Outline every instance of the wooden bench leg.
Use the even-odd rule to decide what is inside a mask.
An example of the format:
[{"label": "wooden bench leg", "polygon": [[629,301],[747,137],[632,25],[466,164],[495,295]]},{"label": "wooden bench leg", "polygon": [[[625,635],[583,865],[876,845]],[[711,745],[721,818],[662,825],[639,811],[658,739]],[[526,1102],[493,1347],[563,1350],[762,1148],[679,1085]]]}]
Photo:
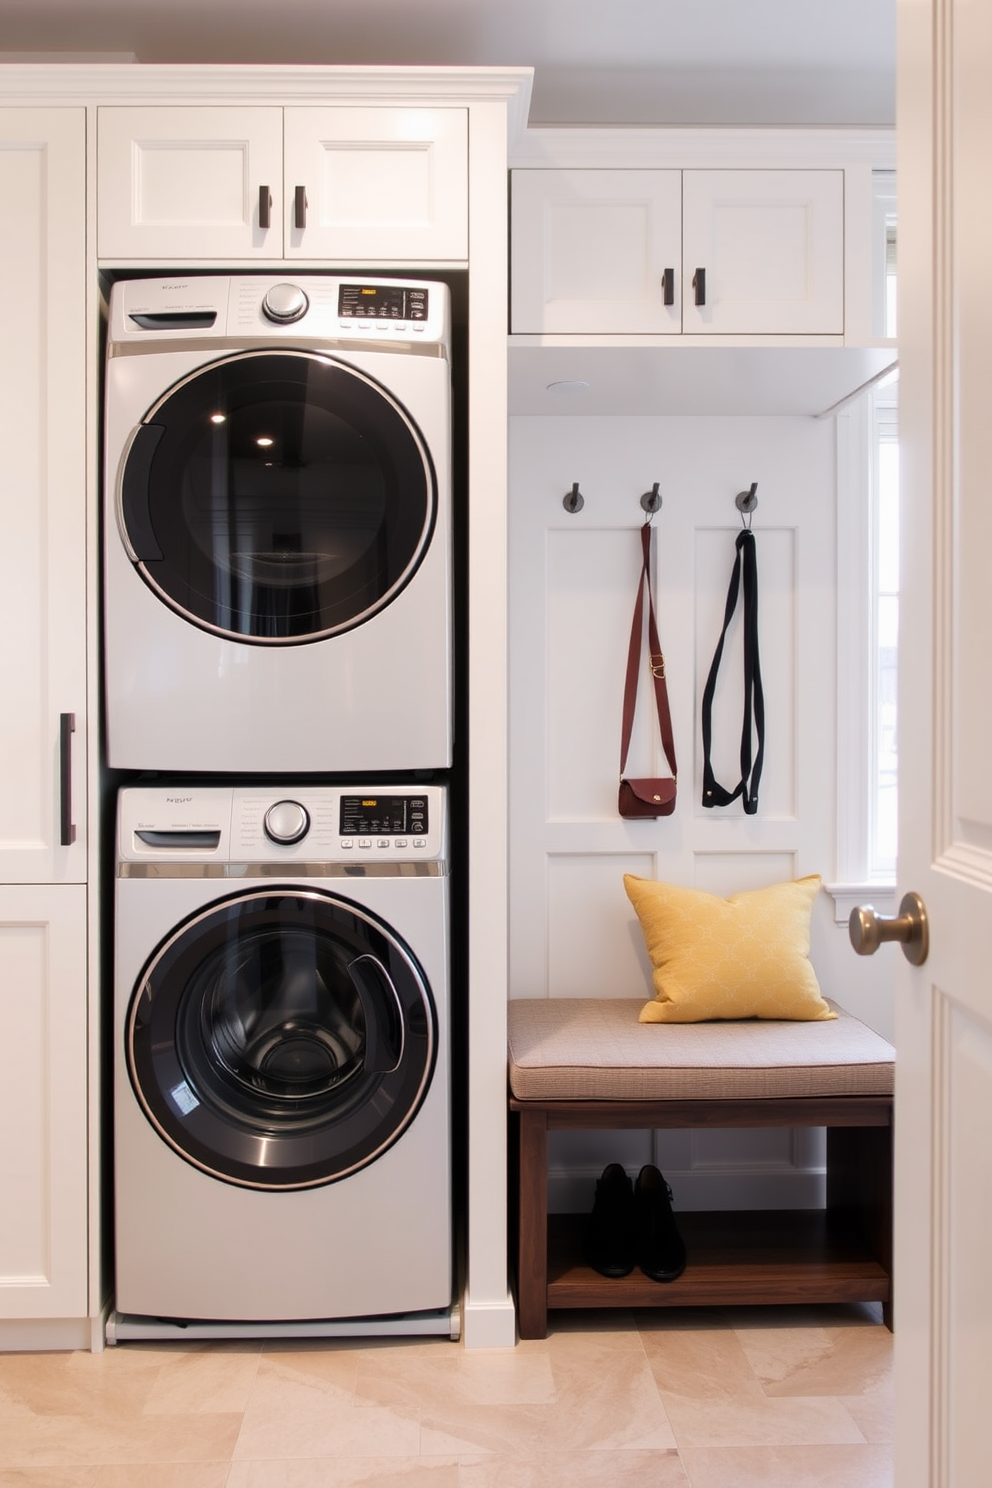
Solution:
[{"label": "wooden bench leg", "polygon": [[889,1276],[889,1299],[883,1303],[883,1321],[891,1331],[893,1323],[893,1147],[891,1126],[865,1128],[834,1127],[827,1130],[827,1208],[831,1211],[844,1211],[855,1216],[873,1255]]},{"label": "wooden bench leg", "polygon": [[519,1113],[519,1199],[517,1265],[518,1321],[520,1337],[524,1339],[544,1339],[547,1334],[547,1116],[545,1112],[524,1110]]}]

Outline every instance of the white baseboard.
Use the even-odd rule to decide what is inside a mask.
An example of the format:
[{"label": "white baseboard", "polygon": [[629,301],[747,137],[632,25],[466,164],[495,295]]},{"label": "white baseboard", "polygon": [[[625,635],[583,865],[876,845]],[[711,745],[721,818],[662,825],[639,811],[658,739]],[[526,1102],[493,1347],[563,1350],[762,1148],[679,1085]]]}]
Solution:
[{"label": "white baseboard", "polygon": [[0,1352],[90,1351],[92,1344],[91,1319],[7,1320],[0,1321]]},{"label": "white baseboard", "polygon": [[470,1289],[465,1294],[462,1307],[462,1337],[465,1348],[479,1349],[513,1348],[516,1343],[516,1314],[512,1298],[508,1293],[504,1300],[483,1302],[473,1300]]}]

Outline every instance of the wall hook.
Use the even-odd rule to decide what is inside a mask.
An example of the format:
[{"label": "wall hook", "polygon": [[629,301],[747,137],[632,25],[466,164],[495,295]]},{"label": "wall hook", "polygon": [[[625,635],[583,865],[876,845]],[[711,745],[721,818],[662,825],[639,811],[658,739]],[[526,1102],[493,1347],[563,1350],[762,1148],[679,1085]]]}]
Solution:
[{"label": "wall hook", "polygon": [[642,508],[648,515],[648,521],[662,507],[662,497],[659,491],[659,482],[654,482],[650,492],[645,492],[640,498],[640,504]]},{"label": "wall hook", "polygon": [[[756,493],[757,487],[757,482],[753,482],[749,490],[740,492],[735,498],[735,504],[741,515],[742,523],[746,528],[751,529],[751,517],[758,504]],[[745,513],[749,515],[745,522]]]},{"label": "wall hook", "polygon": [[562,502],[564,509],[570,513],[575,514],[581,510],[585,504],[584,499],[579,490],[578,482],[574,482],[570,491],[564,496]]}]

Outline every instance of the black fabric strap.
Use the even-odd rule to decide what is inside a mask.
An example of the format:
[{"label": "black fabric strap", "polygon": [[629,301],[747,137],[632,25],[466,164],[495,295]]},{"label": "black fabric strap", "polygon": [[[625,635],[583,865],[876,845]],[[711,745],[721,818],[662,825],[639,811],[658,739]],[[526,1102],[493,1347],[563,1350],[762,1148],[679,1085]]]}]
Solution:
[{"label": "black fabric strap", "polygon": [[[727,598],[723,626],[703,693],[701,715],[704,762],[702,803],[704,807],[727,806],[741,796],[745,814],[756,814],[764,751],[764,703],[758,647],[758,592],[755,537],[750,529],[745,529],[737,536],[735,561]],[[740,750],[741,780],[730,792],[715,780],[711,763],[712,707],[725,638],[737,604],[743,575],[744,708]],[[757,738],[757,750],[752,759],[752,739]]]}]

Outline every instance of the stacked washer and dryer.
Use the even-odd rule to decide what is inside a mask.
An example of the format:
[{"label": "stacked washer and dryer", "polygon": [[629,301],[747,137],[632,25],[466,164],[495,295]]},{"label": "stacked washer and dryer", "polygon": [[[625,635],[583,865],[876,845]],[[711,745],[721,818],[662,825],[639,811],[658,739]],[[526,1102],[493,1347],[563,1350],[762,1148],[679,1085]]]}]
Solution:
[{"label": "stacked washer and dryer", "polygon": [[448,289],[441,283],[315,275],[294,280],[258,275],[119,281],[110,294],[106,388],[104,582],[107,765],[126,774],[118,794],[115,903],[114,1090],[116,1311],[108,1338],[272,1332],[456,1332],[452,1279],[450,957],[447,773],[452,763],[451,387]]}]

